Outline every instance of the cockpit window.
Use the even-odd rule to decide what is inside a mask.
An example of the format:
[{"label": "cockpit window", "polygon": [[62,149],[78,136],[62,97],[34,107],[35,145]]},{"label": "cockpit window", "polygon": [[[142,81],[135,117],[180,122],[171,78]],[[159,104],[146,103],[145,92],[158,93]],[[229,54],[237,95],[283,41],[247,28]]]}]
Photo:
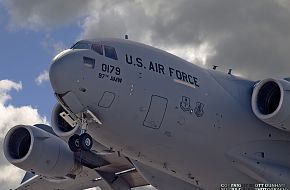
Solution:
[{"label": "cockpit window", "polygon": [[86,42],[78,42],[74,45],[73,45],[71,49],[91,49],[91,44]]},{"label": "cockpit window", "polygon": [[115,50],[116,49],[110,46],[104,45],[105,55],[106,57],[116,60],[118,60],[117,55]]},{"label": "cockpit window", "polygon": [[103,49],[102,45],[98,44],[93,44],[92,46],[92,50],[96,52],[101,55],[103,55]]},{"label": "cockpit window", "polygon": [[70,48],[73,49],[88,49],[92,50],[101,55],[105,55],[107,57],[111,59],[118,60],[116,51],[114,47],[106,45],[102,45],[98,43],[91,43],[84,41],[79,41]]}]

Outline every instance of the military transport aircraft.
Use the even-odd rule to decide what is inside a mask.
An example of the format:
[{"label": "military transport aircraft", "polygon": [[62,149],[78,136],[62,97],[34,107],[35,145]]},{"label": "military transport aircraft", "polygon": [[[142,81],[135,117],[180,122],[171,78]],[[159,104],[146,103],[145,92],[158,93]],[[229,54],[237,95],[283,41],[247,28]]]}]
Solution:
[{"label": "military transport aircraft", "polygon": [[216,70],[206,70],[164,51],[139,43],[123,39],[98,39],[96,40],[81,40],[68,49],[57,55],[52,61],[49,73],[51,84],[58,102],[52,113],[51,127],[43,124],[14,126],[6,135],[4,145],[4,153],[10,163],[27,171],[18,190],[75,190],[99,186],[104,190],[125,190],[150,184],[160,190],[184,190],[217,189],[232,184],[278,183],[290,187],[290,79],[263,79],[259,81],[251,81],[229,74],[225,74]]}]

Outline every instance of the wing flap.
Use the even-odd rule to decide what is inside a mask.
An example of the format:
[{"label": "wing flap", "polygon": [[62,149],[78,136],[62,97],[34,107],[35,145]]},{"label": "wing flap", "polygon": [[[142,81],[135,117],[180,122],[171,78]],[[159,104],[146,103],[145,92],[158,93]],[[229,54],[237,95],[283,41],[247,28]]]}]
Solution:
[{"label": "wing flap", "polygon": [[122,175],[121,176],[129,185],[131,188],[143,186],[148,185],[150,184],[140,175],[138,171],[135,170],[135,171],[128,173],[126,173]]}]

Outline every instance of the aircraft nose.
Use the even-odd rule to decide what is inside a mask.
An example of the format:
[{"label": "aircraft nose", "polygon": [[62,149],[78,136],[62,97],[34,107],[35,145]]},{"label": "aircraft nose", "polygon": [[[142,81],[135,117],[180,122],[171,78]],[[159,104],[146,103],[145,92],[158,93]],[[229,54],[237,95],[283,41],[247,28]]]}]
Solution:
[{"label": "aircraft nose", "polygon": [[77,74],[77,64],[75,63],[79,60],[77,60],[77,56],[73,53],[71,49],[69,49],[63,51],[53,58],[49,71],[49,76],[52,87],[55,92],[55,93],[62,94],[68,91],[70,89],[68,89],[74,81],[73,76]]},{"label": "aircraft nose", "polygon": [[69,91],[73,91],[79,89],[84,82],[84,77],[86,74],[88,68],[93,69],[95,65],[96,59],[95,54],[93,51],[85,49],[69,49],[65,50],[53,58],[49,71],[50,82],[55,93],[59,94],[63,94]]}]

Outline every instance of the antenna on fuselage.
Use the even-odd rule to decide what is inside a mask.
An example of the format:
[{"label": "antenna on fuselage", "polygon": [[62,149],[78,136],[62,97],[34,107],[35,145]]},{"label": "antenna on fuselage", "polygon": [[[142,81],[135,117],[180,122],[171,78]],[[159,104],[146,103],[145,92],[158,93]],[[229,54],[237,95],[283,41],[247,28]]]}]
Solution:
[{"label": "antenna on fuselage", "polygon": [[128,34],[126,34],[125,37],[125,39],[129,39]]},{"label": "antenna on fuselage", "polygon": [[213,65],[213,70],[216,70],[218,66],[217,65]]},{"label": "antenna on fuselage", "polygon": [[228,72],[229,75],[232,75],[232,69],[229,69]]}]

